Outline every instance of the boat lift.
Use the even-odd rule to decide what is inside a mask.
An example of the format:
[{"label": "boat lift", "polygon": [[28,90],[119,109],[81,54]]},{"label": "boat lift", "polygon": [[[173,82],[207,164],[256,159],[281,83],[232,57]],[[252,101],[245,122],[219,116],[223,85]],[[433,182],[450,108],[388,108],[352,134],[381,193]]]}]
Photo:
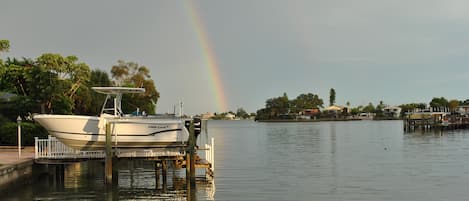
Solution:
[{"label": "boat lift", "polygon": [[[191,123],[190,133],[194,138],[189,142],[183,146],[159,148],[120,148],[118,146],[112,146],[110,142],[109,148],[112,149],[110,154],[105,150],[77,150],[67,146],[54,137],[49,135],[47,139],[40,139],[35,136],[35,162],[41,164],[66,164],[91,160],[103,160],[112,170],[112,159],[135,159],[152,160],[161,164],[164,173],[167,166],[167,161],[172,162],[174,168],[186,168],[188,175],[195,177],[195,168],[205,168],[205,175],[207,179],[213,179],[215,159],[214,156],[214,138],[210,138],[210,142],[199,147],[195,146],[195,136],[193,123]],[[106,175],[110,177],[109,181],[111,182],[112,178],[111,172],[106,171]],[[194,173],[189,174],[189,171]],[[193,165],[190,164],[192,160]],[[106,135],[111,135],[111,133]]]}]

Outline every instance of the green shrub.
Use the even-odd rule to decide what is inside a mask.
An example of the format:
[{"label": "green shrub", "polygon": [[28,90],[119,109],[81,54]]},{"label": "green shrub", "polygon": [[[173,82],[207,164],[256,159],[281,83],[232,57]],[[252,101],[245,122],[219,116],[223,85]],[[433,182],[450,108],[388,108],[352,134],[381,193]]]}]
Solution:
[{"label": "green shrub", "polygon": [[[22,145],[25,146],[33,146],[34,144],[34,137],[45,138],[48,136],[47,132],[44,128],[37,124],[29,122],[22,122],[21,125],[21,131],[22,135],[21,137]],[[17,123],[15,122],[2,122],[0,126],[0,145],[17,145],[18,140],[17,133]]]}]

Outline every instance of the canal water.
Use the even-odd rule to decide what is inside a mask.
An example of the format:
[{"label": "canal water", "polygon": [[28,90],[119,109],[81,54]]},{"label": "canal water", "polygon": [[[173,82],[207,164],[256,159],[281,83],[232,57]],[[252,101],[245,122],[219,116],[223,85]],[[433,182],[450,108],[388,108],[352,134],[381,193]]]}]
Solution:
[{"label": "canal water", "polygon": [[[198,179],[195,194],[196,200],[355,200],[404,200],[421,201],[466,200],[469,195],[469,130],[459,130],[442,132],[412,133],[404,133],[402,121],[365,121],[298,123],[258,123],[251,121],[209,121],[208,137],[214,137],[216,142],[215,161],[215,178],[213,182]],[[60,180],[45,176],[35,183],[10,191],[2,196],[2,200],[106,200],[109,196],[103,185],[103,166],[100,162],[75,163],[66,167],[64,178]],[[185,170],[169,171],[167,184],[163,186],[160,179],[158,186],[155,177],[152,163],[138,161],[129,161],[119,165],[119,185],[111,192],[113,200],[187,200],[188,196],[184,179]]]}]

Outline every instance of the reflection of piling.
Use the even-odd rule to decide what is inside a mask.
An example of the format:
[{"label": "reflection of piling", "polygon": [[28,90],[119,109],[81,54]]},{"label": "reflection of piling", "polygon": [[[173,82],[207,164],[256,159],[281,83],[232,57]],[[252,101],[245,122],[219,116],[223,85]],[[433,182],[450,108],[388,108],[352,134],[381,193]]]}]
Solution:
[{"label": "reflection of piling", "polygon": [[63,164],[49,164],[48,167],[49,183],[53,184],[52,186],[59,190],[63,188],[65,175],[65,165]]}]

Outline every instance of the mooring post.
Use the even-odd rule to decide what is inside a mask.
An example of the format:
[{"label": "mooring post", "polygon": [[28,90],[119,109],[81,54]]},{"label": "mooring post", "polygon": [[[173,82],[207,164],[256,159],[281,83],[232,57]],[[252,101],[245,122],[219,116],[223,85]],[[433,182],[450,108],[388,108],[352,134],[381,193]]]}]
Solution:
[{"label": "mooring post", "polygon": [[189,169],[190,177],[190,181],[193,182],[193,179],[195,183],[195,151],[196,141],[195,134],[194,121],[192,120],[190,125],[189,144],[189,153],[190,155],[189,160],[189,164],[190,168]]},{"label": "mooring post", "polygon": [[194,122],[193,119],[190,123],[189,131],[188,148],[186,156],[186,172],[187,194],[188,192],[187,199],[188,201],[192,201],[196,200],[195,196],[196,192],[195,185],[195,150],[196,142],[195,133]]},{"label": "mooring post", "polygon": [[167,160],[165,159],[163,159],[161,163],[162,163],[162,174],[163,180],[162,178],[163,182],[163,191],[166,191],[167,189],[167,167],[168,169],[167,164]]},{"label": "mooring post", "polygon": [[190,178],[190,155],[189,150],[187,147],[186,154],[185,162],[186,170],[186,179]]},{"label": "mooring post", "polygon": [[21,124],[22,120],[20,116],[18,116],[17,119],[17,128],[18,132],[17,130],[18,138],[18,158],[21,158]]},{"label": "mooring post", "polygon": [[109,122],[107,123],[106,124],[106,138],[105,147],[106,152],[105,161],[105,178],[106,184],[112,184],[112,168],[113,170],[112,161],[112,152],[111,127]]},{"label": "mooring post", "polygon": [[155,176],[155,188],[156,190],[159,189],[159,170],[158,172],[159,167],[158,163],[160,162],[156,161],[154,162]]}]

